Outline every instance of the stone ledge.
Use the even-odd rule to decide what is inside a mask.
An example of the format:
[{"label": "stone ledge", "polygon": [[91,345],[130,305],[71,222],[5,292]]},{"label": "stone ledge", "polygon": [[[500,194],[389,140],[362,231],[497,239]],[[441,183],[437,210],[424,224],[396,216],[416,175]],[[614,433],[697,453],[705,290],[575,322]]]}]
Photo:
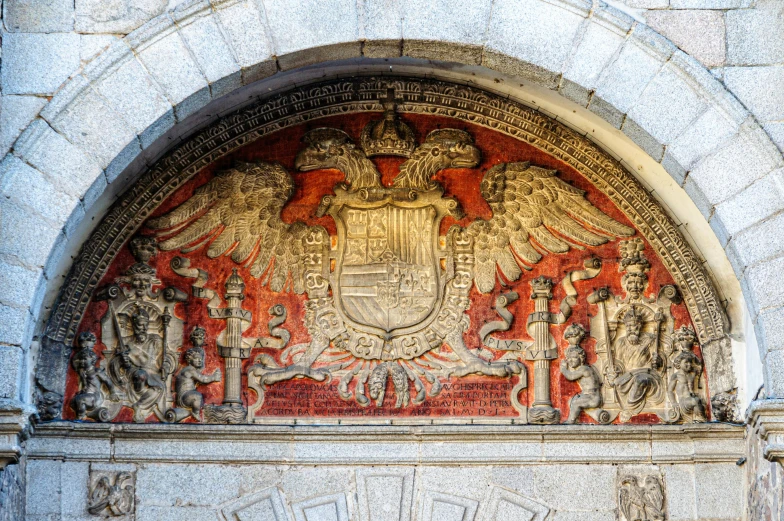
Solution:
[{"label": "stone ledge", "polygon": [[747,411],[747,419],[751,429],[756,430],[762,442],[762,453],[766,459],[784,464],[784,399],[770,399],[766,400],[759,400],[752,402]]},{"label": "stone ledge", "polygon": [[16,400],[0,399],[0,469],[2,469],[8,464],[17,462],[22,453],[22,449],[20,444],[22,436],[28,426],[28,418],[36,412],[31,405],[20,402]]},{"label": "stone ledge", "polygon": [[488,425],[284,425],[108,424],[53,422],[39,425],[27,445],[29,457],[35,459],[53,458],[71,460],[110,459],[114,461],[179,462],[212,462],[304,464],[433,464],[450,462],[454,464],[616,463],[620,461],[639,464],[725,462],[735,462],[745,454],[745,427],[715,423],[691,425],[613,425],[542,426]]}]

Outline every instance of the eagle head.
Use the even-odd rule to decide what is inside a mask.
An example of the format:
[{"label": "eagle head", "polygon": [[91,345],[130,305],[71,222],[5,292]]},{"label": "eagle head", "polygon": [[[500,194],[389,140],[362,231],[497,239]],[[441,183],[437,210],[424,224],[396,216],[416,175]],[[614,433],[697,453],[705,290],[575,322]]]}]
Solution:
[{"label": "eagle head", "polygon": [[477,166],[481,160],[481,152],[473,143],[471,135],[464,131],[453,129],[437,129],[428,134],[423,145],[438,163],[438,170],[449,168],[472,168]]},{"label": "eagle head", "polygon": [[320,169],[337,168],[339,159],[353,149],[354,145],[350,137],[343,131],[332,128],[319,128],[308,131],[302,138],[302,142],[306,145],[296,156],[294,165],[296,169],[303,172]]}]

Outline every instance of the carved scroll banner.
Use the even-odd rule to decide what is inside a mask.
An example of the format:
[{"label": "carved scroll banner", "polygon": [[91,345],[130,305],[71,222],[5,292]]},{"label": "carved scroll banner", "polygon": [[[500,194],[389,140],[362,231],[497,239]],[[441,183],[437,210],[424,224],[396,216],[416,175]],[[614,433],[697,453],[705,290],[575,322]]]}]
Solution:
[{"label": "carved scroll banner", "polygon": [[163,199],[111,263],[83,317],[65,395],[65,418],[97,421],[252,423],[307,419],[369,421],[390,417],[420,422],[493,420],[513,423],[706,421],[706,379],[690,317],[668,270],[621,210],[574,168],[539,149],[486,127],[416,112],[409,96],[385,84],[368,102],[369,112],[322,117],[316,122],[287,127],[226,154],[219,162],[207,165]]}]

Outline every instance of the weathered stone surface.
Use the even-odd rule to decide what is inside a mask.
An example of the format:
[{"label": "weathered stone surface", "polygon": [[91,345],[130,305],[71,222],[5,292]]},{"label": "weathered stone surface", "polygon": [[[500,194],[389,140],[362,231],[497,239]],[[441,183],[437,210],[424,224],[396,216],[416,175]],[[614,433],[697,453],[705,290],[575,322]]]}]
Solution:
[{"label": "weathered stone surface", "polygon": [[27,321],[31,318],[27,309],[7,306],[0,304],[0,343],[18,346],[25,346],[28,340],[26,334]]},{"label": "weathered stone surface", "polygon": [[74,4],[72,0],[6,0],[3,5],[4,11],[3,15],[5,28],[10,32],[39,33],[68,32],[74,29]]},{"label": "weathered stone surface", "polygon": [[744,492],[741,487],[728,487],[727,482],[738,482],[743,479],[745,469],[741,466],[730,464],[711,464],[707,463],[695,465],[695,477],[698,518],[708,519],[712,518],[719,519],[741,519],[744,515],[744,508],[743,504]]},{"label": "weathered stone surface", "polygon": [[724,145],[716,152],[699,163],[689,174],[689,179],[693,180],[701,189],[711,204],[717,204],[729,198],[782,164],[781,157],[777,150],[773,153],[769,148],[773,146],[759,127],[751,123],[742,128],[740,134]]},{"label": "weathered stone surface", "polygon": [[101,167],[108,167],[123,150],[130,144],[135,144],[140,149],[136,135],[127,122],[123,120],[116,111],[109,107],[99,94],[91,90],[85,90],[81,94],[50,122],[53,128],[64,135],[69,141],[77,145],[95,159]]},{"label": "weathered stone surface", "polygon": [[161,20],[158,34],[151,38],[147,36],[148,26],[129,36],[129,40],[142,62],[158,84],[163,88],[170,103],[175,106],[175,113],[178,120],[182,120],[208,103],[211,98],[207,82],[175,28],[170,25],[170,20]]},{"label": "weathered stone surface", "polygon": [[32,267],[43,267],[60,229],[53,226],[32,211],[9,200],[5,199],[0,201],[0,253],[17,256],[25,264]]},{"label": "weathered stone surface", "polygon": [[637,9],[651,9],[666,8],[669,4],[669,0],[624,0],[623,3],[629,7]]},{"label": "weathered stone surface", "polygon": [[[216,518],[215,509],[213,508],[182,506],[170,507],[138,505],[135,517],[135,521],[158,521],[164,519],[168,521],[214,521]],[[252,517],[247,518],[252,520]]]},{"label": "weathered stone surface", "polygon": [[[616,507],[615,490],[615,468],[609,465],[564,465],[557,467],[534,467],[535,497],[557,510],[573,510],[578,503],[580,510],[611,510]],[[567,495],[562,493],[565,488],[573,492]]]},{"label": "weathered stone surface", "polygon": [[3,38],[3,64],[0,74],[3,94],[38,94],[51,95],[79,67],[79,35],[71,33],[43,34],[7,33]]},{"label": "weathered stone surface", "polygon": [[643,128],[638,125],[630,116],[625,118],[624,122],[621,129],[624,133],[650,156],[657,161],[661,161],[664,151],[664,147],[657,139],[652,136]]},{"label": "weathered stone surface", "polygon": [[[784,87],[784,66],[771,66],[767,67],[725,67],[725,84],[760,121],[780,120],[784,119]],[[784,10],[781,17],[784,19]],[[784,40],[784,31],[781,39]],[[781,26],[784,28],[784,21]]]},{"label": "weathered stone surface", "polygon": [[669,7],[675,9],[731,9],[749,7],[753,0],[669,0]]},{"label": "weathered stone surface", "polygon": [[272,74],[277,69],[273,57],[272,45],[265,19],[252,2],[229,0],[218,2],[213,2],[224,33],[233,51],[235,60],[243,69],[243,83],[247,84]]},{"label": "weathered stone surface", "polygon": [[89,516],[86,508],[86,504],[89,497],[88,487],[89,479],[89,462],[71,462],[67,461],[62,464],[61,471],[61,509],[63,517],[67,519],[71,517],[84,518]]},{"label": "weathered stone surface", "polygon": [[650,81],[654,78],[661,68],[664,62],[663,58],[652,54],[637,41],[631,40],[625,44],[618,57],[612,62],[601,76],[596,94],[623,113],[627,113],[638,99]]},{"label": "weathered stone surface", "polygon": [[47,176],[26,164],[16,157],[9,155],[0,164],[0,193],[19,204],[27,206],[49,221],[55,226],[61,226],[67,221],[75,206],[80,204],[78,196],[60,191]]},{"label": "weathered stone surface", "polygon": [[685,169],[690,169],[701,159],[714,151],[738,131],[739,126],[712,106],[682,131],[667,147],[667,152]]},{"label": "weathered stone surface", "polygon": [[183,12],[177,11],[172,14],[180,29],[180,33],[210,85],[212,97],[216,98],[242,86],[241,69],[232,55],[231,50],[222,35],[214,18],[206,15],[205,11],[200,11],[198,15],[191,14],[187,11]]},{"label": "weathered stone surface", "polygon": [[595,94],[591,97],[588,108],[590,110],[599,116],[613,126],[620,129],[626,116],[614,106]]},{"label": "weathered stone surface", "polygon": [[608,13],[600,12],[589,19],[590,22],[582,36],[576,48],[568,59],[568,63],[564,72],[564,77],[588,89],[594,89],[603,71],[617,53],[625,41],[626,33],[631,26],[628,19],[613,17]]},{"label": "weathered stone surface", "polygon": [[770,283],[784,267],[784,257],[779,257],[774,259],[761,262],[748,268],[744,276],[744,280],[751,293],[750,306],[753,317],[761,311],[770,308],[779,307],[784,304],[784,296],[778,289],[775,284]]},{"label": "weathered stone surface", "polygon": [[265,0],[264,7],[276,52],[278,56],[314,47],[357,41],[359,33],[358,25],[357,2],[350,0],[326,0],[308,5],[308,9],[301,9],[296,1],[288,0]]},{"label": "weathered stone surface", "polygon": [[359,37],[366,40],[364,54],[369,57],[374,57],[375,53],[382,52],[387,55],[396,50],[399,56],[403,36],[402,27],[402,22],[404,15],[402,2],[389,2],[385,0],[364,0],[358,5],[359,27]]},{"label": "weathered stone surface", "polygon": [[737,234],[733,239],[734,248],[743,266],[752,266],[765,259],[774,257],[784,252],[784,232],[782,228],[784,224],[784,214],[778,214]]},{"label": "weathered stone surface", "polygon": [[[402,31],[404,40],[433,40],[441,42],[451,41],[474,45],[481,45],[485,38],[485,29],[489,22],[493,4],[492,0],[479,0],[465,4],[459,9],[451,8],[455,5],[448,0],[437,0],[433,1],[416,1],[408,2],[403,10]],[[433,23],[434,19],[438,19],[438,23]]]},{"label": "weathered stone surface", "polygon": [[780,350],[768,351],[764,358],[765,380],[765,392],[767,397],[779,397],[784,395],[784,351]]},{"label": "weathered stone surface", "polygon": [[168,0],[155,0],[108,2],[101,0],[75,0],[76,14],[75,30],[82,33],[115,33],[126,34],[130,32],[152,18],[164,12],[168,4]]},{"label": "weathered stone surface", "polygon": [[758,344],[767,349],[761,354],[764,355],[768,351],[784,350],[784,308],[777,308],[760,313],[755,323],[755,331]]},{"label": "weathered stone surface", "polygon": [[82,62],[88,62],[99,54],[112,44],[118,40],[118,37],[113,35],[91,34],[81,35],[80,42],[80,58]]},{"label": "weathered stone surface", "polygon": [[726,230],[730,235],[734,235],[749,226],[779,211],[784,208],[784,170],[779,169],[756,182],[732,198],[717,206],[715,212],[721,219]]},{"label": "weathered stone surface", "polygon": [[16,521],[24,517],[24,508],[25,504],[24,489],[24,477],[21,464],[10,464],[0,470],[0,507],[0,521]]},{"label": "weathered stone surface", "polygon": [[143,147],[147,146],[174,125],[174,117],[173,108],[152,78],[132,55],[128,56],[98,78],[93,86],[131,126],[139,136]]},{"label": "weathered stone surface", "polygon": [[690,491],[694,489],[695,483],[695,470],[693,466],[689,465],[665,465],[661,467],[667,488],[670,492],[667,496],[667,506],[670,519],[675,520],[689,520],[697,518],[696,511],[696,499],[694,494],[688,493],[681,493],[681,491]]},{"label": "weathered stone surface", "polygon": [[713,205],[712,205],[703,192],[701,187],[697,184],[691,176],[690,176],[685,179],[683,186],[684,189],[700,212],[706,220],[709,220],[712,214]]},{"label": "weathered stone surface", "polygon": [[729,65],[759,65],[781,63],[784,59],[784,24],[781,19],[784,15],[784,6],[779,2],[760,2],[758,9],[743,9],[728,11],[726,15],[727,37],[727,61]]},{"label": "weathered stone surface", "polygon": [[655,10],[645,14],[648,25],[669,39],[684,51],[708,67],[718,66],[724,63],[726,54],[724,17],[722,12],[718,11],[692,10]]},{"label": "weathered stone surface", "polygon": [[784,153],[784,122],[764,122],[763,127],[772,140],[777,146],[782,153]]},{"label": "weathered stone surface", "polygon": [[674,67],[665,66],[646,88],[628,115],[633,119],[659,142],[665,144],[669,143],[697,117],[706,108],[706,103],[700,96],[683,78]]},{"label": "weathered stone surface", "polygon": [[22,131],[35,117],[47,102],[46,98],[34,96],[3,96],[0,100],[0,154],[5,154]]},{"label": "weathered stone surface", "polygon": [[669,146],[665,151],[664,157],[662,158],[661,165],[676,182],[677,184],[682,185],[684,182],[686,174],[686,170],[674,156],[669,151]]},{"label": "weathered stone surface", "polygon": [[[487,49],[514,57],[549,71],[560,73],[571,49],[580,26],[586,17],[591,7],[588,2],[575,2],[571,8],[567,8],[567,3],[556,5],[535,0],[497,0],[493,5],[493,13],[487,32]],[[538,45],[543,41],[549,42],[546,46]],[[522,26],[527,30],[521,31]]]},{"label": "weathered stone surface", "polygon": [[19,399],[23,369],[22,365],[24,357],[24,353],[20,347],[14,346],[4,346],[0,345],[0,398]]},{"label": "weathered stone surface", "polygon": [[81,150],[52,129],[45,121],[39,119],[32,123],[20,137],[15,146],[15,153],[27,162],[48,176],[50,181],[56,185],[58,189],[82,199],[97,177],[102,177],[101,168]]},{"label": "weathered stone surface", "polygon": [[61,475],[60,468],[63,462],[40,460],[27,461],[27,483],[37,483],[36,487],[30,487],[27,492],[26,515],[33,515],[60,514],[61,488]]}]

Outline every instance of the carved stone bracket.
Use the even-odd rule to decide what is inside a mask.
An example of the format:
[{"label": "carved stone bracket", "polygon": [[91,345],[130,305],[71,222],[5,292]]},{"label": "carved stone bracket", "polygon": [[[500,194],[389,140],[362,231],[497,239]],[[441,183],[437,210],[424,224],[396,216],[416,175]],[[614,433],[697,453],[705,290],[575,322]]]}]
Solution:
[{"label": "carved stone bracket", "polygon": [[757,432],[763,443],[763,454],[766,459],[784,464],[784,399],[770,399],[768,400],[759,400],[752,402],[747,412],[748,420],[752,428]]}]

